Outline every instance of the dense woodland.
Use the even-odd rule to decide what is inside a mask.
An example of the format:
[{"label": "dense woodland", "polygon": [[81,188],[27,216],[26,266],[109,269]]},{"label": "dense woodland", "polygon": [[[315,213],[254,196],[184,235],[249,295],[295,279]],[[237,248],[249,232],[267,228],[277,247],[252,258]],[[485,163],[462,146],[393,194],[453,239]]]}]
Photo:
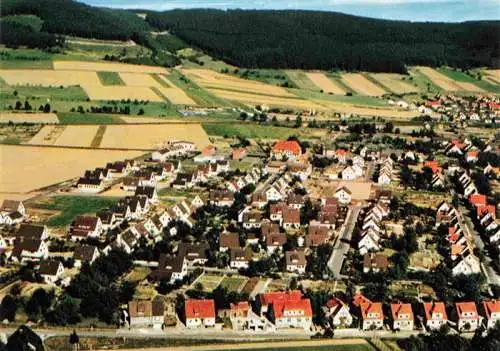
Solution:
[{"label": "dense woodland", "polygon": [[146,19],[152,26],[162,30],[169,30],[189,44],[199,47],[214,56],[240,67],[361,70],[374,71],[405,72],[405,65],[426,65],[435,66],[446,65],[458,67],[483,66],[498,66],[500,35],[500,22],[468,22],[459,24],[417,23],[373,19],[328,12],[300,11],[253,11],[233,10],[229,11],[207,10],[174,10],[161,13],[150,13]]}]

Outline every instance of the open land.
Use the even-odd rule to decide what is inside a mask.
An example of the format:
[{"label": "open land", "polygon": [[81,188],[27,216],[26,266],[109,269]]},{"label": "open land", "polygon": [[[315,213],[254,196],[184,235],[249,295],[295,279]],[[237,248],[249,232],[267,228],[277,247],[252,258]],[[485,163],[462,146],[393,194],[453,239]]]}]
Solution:
[{"label": "open land", "polygon": [[293,82],[299,89],[316,90],[320,91],[320,88],[307,76],[306,72],[298,70],[286,70],[285,72],[286,74]]},{"label": "open land", "polygon": [[89,71],[102,71],[121,72],[144,73],[166,73],[169,71],[165,68],[156,66],[139,65],[127,64],[108,62],[98,62],[76,61],[54,61],[53,64],[55,70],[66,70]]},{"label": "open land", "polygon": [[[402,94],[415,93],[419,91],[418,87],[415,86],[409,83],[409,77],[404,75],[387,73],[371,73],[370,76],[379,82],[383,86],[392,92],[398,94]],[[405,79],[406,81],[402,80]]]},{"label": "open land", "polygon": [[341,75],[341,78],[344,83],[355,91],[362,95],[373,96],[380,96],[386,94],[387,92],[373,83],[361,74],[359,73],[346,73]]},{"label": "open land", "polygon": [[484,90],[473,84],[469,82],[456,81],[452,79],[432,68],[428,67],[423,67],[419,66],[418,70],[426,76],[435,84],[441,88],[447,91],[463,91],[480,92],[484,92]]},{"label": "open land", "polygon": [[342,95],[346,93],[345,92],[342,88],[338,86],[330,79],[323,73],[319,72],[308,72],[310,73],[306,73],[307,77],[316,85],[322,90],[325,92],[330,93]]},{"label": "open land", "polygon": [[133,151],[90,150],[68,149],[53,147],[43,147],[0,145],[0,164],[1,168],[0,187],[0,193],[25,193],[70,179],[80,176],[87,169],[103,166],[108,162],[130,158],[134,158],[140,156],[143,152]]},{"label": "open land", "polygon": [[105,148],[149,149],[153,150],[166,145],[168,141],[179,140],[193,141],[200,150],[210,144],[207,134],[199,124],[172,124],[154,125],[146,124],[144,125],[112,125],[108,126],[102,140],[100,147]]},{"label": "open land", "polygon": [[11,121],[14,123],[58,123],[59,121],[56,114],[52,113],[0,113],[0,123],[7,123]]}]

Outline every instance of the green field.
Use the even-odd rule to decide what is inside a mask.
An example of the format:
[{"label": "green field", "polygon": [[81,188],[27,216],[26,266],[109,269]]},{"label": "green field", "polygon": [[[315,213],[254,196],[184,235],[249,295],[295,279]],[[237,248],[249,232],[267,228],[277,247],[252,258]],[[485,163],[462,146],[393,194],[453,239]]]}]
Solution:
[{"label": "green field", "polygon": [[50,218],[47,223],[48,226],[59,227],[69,225],[74,220],[76,216],[84,214],[93,214],[110,206],[116,204],[118,198],[114,197],[81,196],[80,196],[55,196],[50,198],[45,202],[35,203],[32,207],[50,210],[57,210],[62,212]]},{"label": "green field", "polygon": [[287,75],[294,83],[299,89],[305,89],[309,90],[320,91],[320,88],[313,83],[307,76],[305,72],[296,70],[288,70],[284,72],[287,74]]},{"label": "green field", "polygon": [[98,114],[86,113],[82,114],[77,112],[66,112],[62,113],[58,113],[58,118],[61,124],[116,124],[125,123],[120,117],[116,115]]},{"label": "green field", "polygon": [[479,80],[461,71],[451,69],[446,67],[436,68],[437,71],[450,78],[457,81],[471,83],[489,92],[500,93],[500,86],[492,84],[485,80]]},{"label": "green field", "polygon": [[326,93],[322,93],[317,91],[294,89],[289,90],[294,94],[302,98],[309,100],[324,100],[342,103],[357,105],[369,106],[386,107],[388,106],[387,102],[383,99],[375,97],[355,95],[351,96],[339,95],[335,95]]},{"label": "green field", "polygon": [[53,99],[67,101],[84,101],[88,98],[85,92],[81,87],[76,86],[66,87],[52,87],[30,86],[14,86],[14,87],[3,85],[0,94],[0,99],[15,99],[20,100],[29,99],[30,101],[35,100],[44,100],[40,102],[46,103],[48,99]]},{"label": "green field", "polygon": [[439,93],[443,90],[436,85],[426,76],[413,67],[409,67],[408,70],[412,79],[411,81],[414,86],[418,87],[420,91],[424,94],[428,93],[433,94]]},{"label": "green field", "polygon": [[298,133],[297,129],[282,127],[266,126],[251,124],[215,124],[201,123],[208,135],[211,135],[227,137],[234,137],[264,139],[285,139]]},{"label": "green field", "polygon": [[97,72],[99,78],[103,85],[107,86],[120,85],[125,85],[124,83],[117,72],[108,72],[105,71],[101,72]]}]

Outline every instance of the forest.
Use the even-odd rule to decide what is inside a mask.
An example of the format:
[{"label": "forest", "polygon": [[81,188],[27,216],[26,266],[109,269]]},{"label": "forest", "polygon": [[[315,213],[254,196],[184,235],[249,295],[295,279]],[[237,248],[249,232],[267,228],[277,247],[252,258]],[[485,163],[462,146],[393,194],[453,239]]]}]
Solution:
[{"label": "forest", "polygon": [[468,22],[452,24],[436,23],[418,23],[373,19],[330,12],[296,11],[227,10],[201,10],[177,10],[149,13],[147,19],[151,26],[161,30],[168,30],[189,44],[200,48],[215,57],[241,67],[254,68],[280,68],[362,70],[378,72],[405,72],[405,65],[447,66],[466,68],[477,66],[499,66],[500,22]]}]

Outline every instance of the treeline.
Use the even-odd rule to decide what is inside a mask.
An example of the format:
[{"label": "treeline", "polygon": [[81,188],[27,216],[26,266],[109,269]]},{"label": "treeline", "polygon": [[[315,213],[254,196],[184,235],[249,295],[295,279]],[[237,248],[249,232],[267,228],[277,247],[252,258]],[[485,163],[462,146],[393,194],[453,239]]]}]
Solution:
[{"label": "treeline", "polygon": [[[109,9],[88,6],[88,5],[74,1],[68,0],[5,0],[0,3],[1,16],[30,14],[40,17],[43,21],[41,32],[44,32],[89,38],[112,40],[130,40],[138,33],[150,30],[148,24],[134,13],[125,10]],[[2,24],[2,32],[5,31]]]},{"label": "treeline", "polygon": [[25,46],[29,48],[36,48],[45,49],[64,46],[64,37],[49,33],[35,31],[31,28],[18,23],[3,20],[0,21],[1,29],[1,43],[6,46],[12,48],[16,48],[20,46]]},{"label": "treeline", "polygon": [[148,13],[147,20],[151,26],[161,30],[168,30],[189,44],[201,48],[211,55],[240,67],[263,68],[330,69],[400,72],[406,72],[405,65],[423,65],[436,66],[445,65],[464,68],[475,66],[499,66],[500,22],[468,22],[455,24],[433,23],[416,23],[365,18],[329,12],[301,11],[289,11],[197,10],[175,10],[158,13],[154,12]]}]

